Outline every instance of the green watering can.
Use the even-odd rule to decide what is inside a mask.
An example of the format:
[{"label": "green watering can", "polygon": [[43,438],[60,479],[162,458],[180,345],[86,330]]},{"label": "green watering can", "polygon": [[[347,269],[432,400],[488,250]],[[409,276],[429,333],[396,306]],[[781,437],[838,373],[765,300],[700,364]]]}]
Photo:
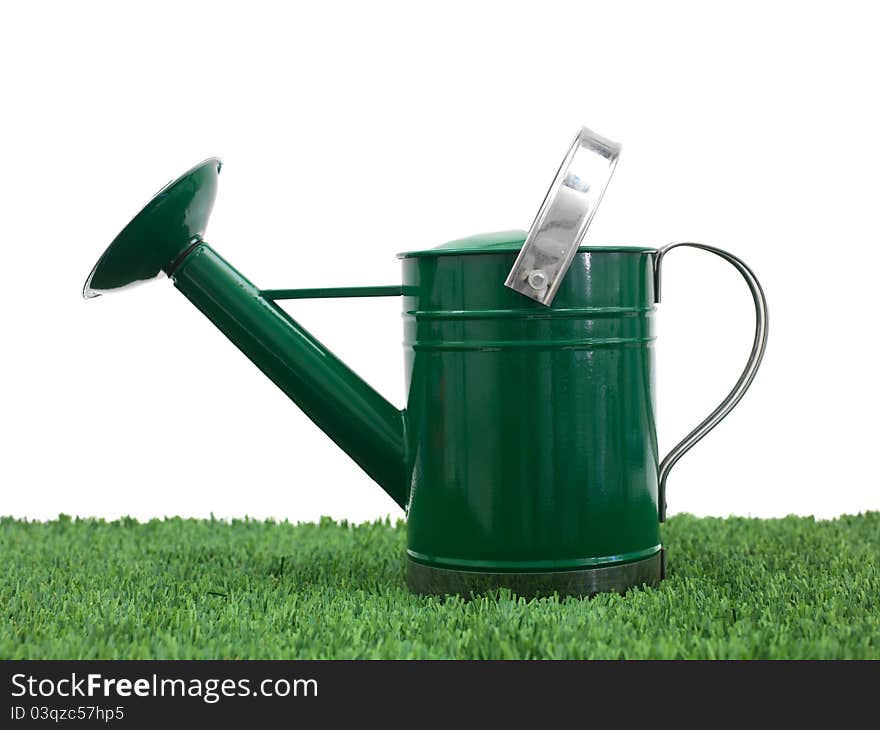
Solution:
[{"label": "green watering can", "polygon": [[[88,276],[83,296],[91,297],[166,273],[173,284],[403,508],[408,516],[407,583],[414,592],[469,595],[503,587],[522,595],[585,595],[659,583],[666,571],[658,524],[665,518],[665,484],[671,466],[731,410],[748,388],[763,357],[767,335],[767,303],[754,273],[735,256],[710,246],[681,242],[658,248],[580,245],[617,160],[619,146],[585,129],[578,134],[529,232],[511,231],[474,236],[427,250],[400,254],[403,283],[390,286],[281,290],[261,290],[223,259],[203,238],[216,193],[220,160],[207,159],[161,190],[112,242]],[[741,377],[724,401],[665,458],[659,459],[655,420],[654,365],[654,311],[659,300],[661,264],[669,250],[688,245],[722,256],[741,273],[755,299],[756,327],[753,349]],[[402,411],[393,406],[276,304],[283,299],[402,296],[407,404]]]}]

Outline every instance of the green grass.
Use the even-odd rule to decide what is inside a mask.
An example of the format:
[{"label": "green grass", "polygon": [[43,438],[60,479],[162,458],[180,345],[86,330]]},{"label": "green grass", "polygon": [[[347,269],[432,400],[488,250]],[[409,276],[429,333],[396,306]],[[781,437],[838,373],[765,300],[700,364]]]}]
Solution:
[{"label": "green grass", "polygon": [[0,519],[0,658],[876,658],[880,657],[880,511],[828,521],[791,517],[779,520],[702,519],[680,514],[663,526],[670,574],[659,589],[635,589],[624,596],[603,594],[591,600],[561,599],[523,600],[504,593],[471,601],[419,597],[409,594],[403,582],[404,525],[381,522],[352,526],[330,522],[297,525],[247,520],[226,522],[173,519],[142,524],[130,519],[113,522],[65,518],[45,523]]}]

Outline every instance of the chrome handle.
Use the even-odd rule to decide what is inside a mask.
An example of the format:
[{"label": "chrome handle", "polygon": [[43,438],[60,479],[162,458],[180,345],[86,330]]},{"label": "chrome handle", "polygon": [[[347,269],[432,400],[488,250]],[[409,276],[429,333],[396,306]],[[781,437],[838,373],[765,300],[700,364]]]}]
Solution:
[{"label": "chrome handle", "polygon": [[584,237],[614,171],[620,152],[620,145],[597,134],[586,128],[582,128],[570,148],[533,222],[519,254],[504,283],[507,287],[546,306],[551,305]]},{"label": "chrome handle", "polygon": [[687,242],[671,243],[658,249],[654,264],[655,290],[655,302],[660,303],[661,266],[664,256],[672,249],[684,246],[701,249],[715,254],[724,259],[736,268],[745,280],[753,297],[756,316],[755,334],[752,349],[745,367],[733,389],[715,409],[665,456],[659,466],[658,502],[659,518],[660,522],[665,521],[666,511],[666,482],[670,471],[680,458],[718,424],[734,408],[752,383],[765,352],[768,333],[768,315],[766,298],[758,280],[749,267],[737,257],[723,250],[703,244]]}]

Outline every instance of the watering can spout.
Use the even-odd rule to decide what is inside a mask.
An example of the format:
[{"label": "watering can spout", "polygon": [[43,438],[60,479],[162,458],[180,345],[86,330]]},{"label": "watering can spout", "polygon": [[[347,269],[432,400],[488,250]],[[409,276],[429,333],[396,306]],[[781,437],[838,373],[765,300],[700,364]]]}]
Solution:
[{"label": "watering can spout", "polygon": [[216,194],[220,161],[214,158],[201,163],[161,190],[113,241],[90,273],[82,293],[89,298],[166,274],[186,297],[386,491],[399,506],[406,508],[408,490],[405,475],[404,412],[392,405],[277,305],[271,292],[261,291],[204,242],[203,236]]}]

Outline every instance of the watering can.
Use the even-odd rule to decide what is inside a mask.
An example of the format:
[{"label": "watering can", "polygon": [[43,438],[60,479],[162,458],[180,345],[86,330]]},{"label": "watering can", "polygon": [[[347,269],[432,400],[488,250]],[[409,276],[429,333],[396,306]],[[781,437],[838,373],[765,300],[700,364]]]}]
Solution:
[{"label": "watering can", "polygon": [[[580,243],[616,162],[619,146],[584,129],[577,137],[529,231],[509,231],[473,236],[426,250],[401,253],[402,283],[386,286],[265,290],[253,284],[205,242],[204,235],[216,194],[221,161],[208,158],[162,189],[111,243],[88,276],[83,296],[92,297],[164,274],[221,331],[407,512],[406,582],[416,593],[469,595],[503,587],[522,595],[588,595],[659,583],[666,571],[659,526],[666,516],[665,485],[671,466],[734,407],[751,383],[763,355],[767,334],[767,303],[756,277],[740,259],[720,249],[695,243],[676,243],[663,247],[585,246]],[[753,347],[742,376],[722,403],[661,461],[657,447],[654,381],[655,306],[660,300],[661,264],[670,250],[688,245],[721,256],[739,271],[753,296],[757,320]],[[277,302],[290,299],[400,296],[403,310],[406,408],[396,408],[292,318]]]}]

